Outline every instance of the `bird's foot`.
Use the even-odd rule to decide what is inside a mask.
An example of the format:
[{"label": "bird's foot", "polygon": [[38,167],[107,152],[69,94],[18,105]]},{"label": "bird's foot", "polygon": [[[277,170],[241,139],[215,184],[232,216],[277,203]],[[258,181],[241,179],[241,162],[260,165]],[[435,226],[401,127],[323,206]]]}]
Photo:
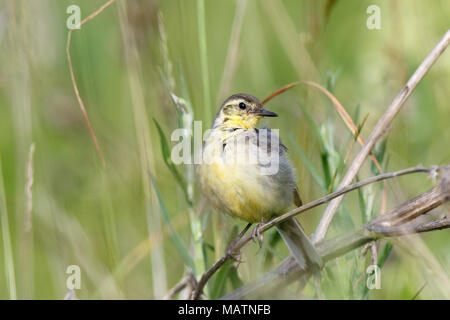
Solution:
[{"label": "bird's foot", "polygon": [[261,222],[256,224],[256,225],[253,229],[252,233],[252,237],[253,241],[258,242],[258,243],[261,249],[263,242],[263,233],[260,232],[260,230],[261,226],[265,224],[265,220],[266,219],[262,218]]}]

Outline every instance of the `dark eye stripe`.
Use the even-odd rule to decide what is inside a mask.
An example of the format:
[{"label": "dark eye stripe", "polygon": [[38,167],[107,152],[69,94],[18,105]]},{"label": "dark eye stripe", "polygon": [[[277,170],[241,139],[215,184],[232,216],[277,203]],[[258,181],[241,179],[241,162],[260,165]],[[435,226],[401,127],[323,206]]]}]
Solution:
[{"label": "dark eye stripe", "polygon": [[227,115],[231,114],[232,112],[232,106],[230,105],[228,105],[223,108],[223,113]]}]

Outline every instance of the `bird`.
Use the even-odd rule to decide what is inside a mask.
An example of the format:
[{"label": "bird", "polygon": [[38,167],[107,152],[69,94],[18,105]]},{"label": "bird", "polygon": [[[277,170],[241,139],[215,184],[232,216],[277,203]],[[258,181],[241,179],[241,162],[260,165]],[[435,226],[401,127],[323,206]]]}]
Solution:
[{"label": "bird", "polygon": [[[218,210],[249,223],[243,233],[247,230],[250,225],[256,223],[253,235],[261,243],[262,239],[257,228],[271,219],[284,213],[294,205],[298,207],[303,205],[295,179],[295,171],[286,157],[287,148],[282,144],[276,131],[265,127],[258,129],[257,124],[260,119],[266,117],[278,117],[276,113],[264,109],[262,104],[254,95],[242,93],[232,95],[223,102],[214,119],[209,133],[205,134],[201,150],[202,159],[196,167],[196,171],[201,190],[210,204]],[[322,259],[305,233],[297,219],[294,217],[276,225],[277,230],[287,246],[290,252],[302,269],[311,268],[318,271],[323,265]]]}]

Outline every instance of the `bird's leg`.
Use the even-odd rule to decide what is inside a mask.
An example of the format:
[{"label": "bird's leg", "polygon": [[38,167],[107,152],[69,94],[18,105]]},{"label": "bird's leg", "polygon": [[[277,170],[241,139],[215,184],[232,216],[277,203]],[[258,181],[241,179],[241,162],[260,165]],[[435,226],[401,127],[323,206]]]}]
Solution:
[{"label": "bird's leg", "polygon": [[255,242],[257,241],[261,249],[263,242],[263,235],[259,230],[262,225],[264,225],[265,221],[264,217],[263,219],[262,217],[261,222],[257,223],[252,232],[252,238]]},{"label": "bird's leg", "polygon": [[235,261],[239,263],[243,262],[240,259],[240,252],[235,250],[234,247],[237,242],[242,238],[249,229],[251,225],[251,223],[248,223],[246,226],[233,241],[231,241],[227,247],[226,252],[226,254],[232,258]]},{"label": "bird's leg", "polygon": [[244,229],[239,233],[238,238],[239,239],[241,239],[249,229],[251,227],[251,223],[248,223]]}]

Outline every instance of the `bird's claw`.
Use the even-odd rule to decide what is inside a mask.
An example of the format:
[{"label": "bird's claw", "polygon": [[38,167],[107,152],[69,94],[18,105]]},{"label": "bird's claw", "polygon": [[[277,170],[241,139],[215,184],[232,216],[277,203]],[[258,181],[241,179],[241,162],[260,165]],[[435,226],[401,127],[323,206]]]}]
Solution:
[{"label": "bird's claw", "polygon": [[263,242],[263,233],[260,232],[260,230],[261,226],[265,223],[263,218],[261,222],[256,224],[256,225],[253,229],[252,233],[252,237],[253,241],[258,242],[258,243],[261,249]]}]

